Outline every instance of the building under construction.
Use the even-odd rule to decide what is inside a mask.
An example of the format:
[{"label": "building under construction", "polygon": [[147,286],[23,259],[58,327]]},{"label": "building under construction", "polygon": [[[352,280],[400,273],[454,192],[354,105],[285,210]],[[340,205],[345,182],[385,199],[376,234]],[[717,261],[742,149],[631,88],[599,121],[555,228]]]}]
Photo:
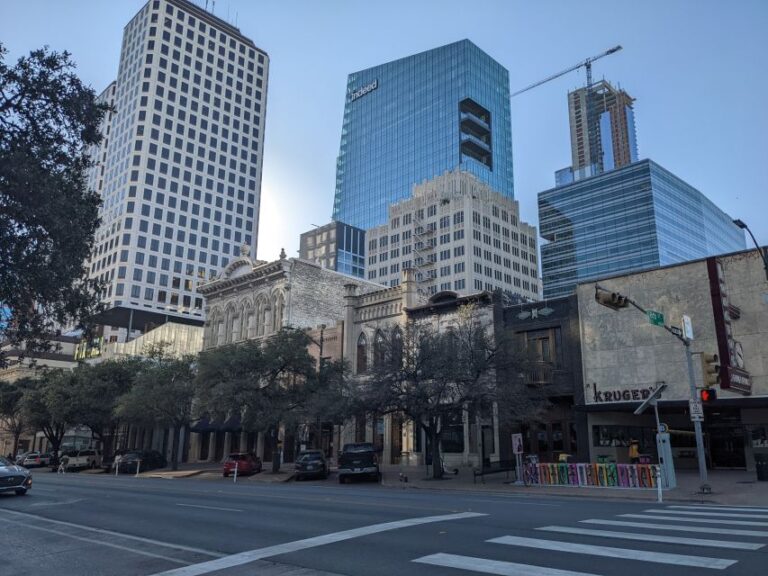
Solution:
[{"label": "building under construction", "polygon": [[633,104],[634,99],[622,89],[617,89],[603,79],[589,87],[580,88],[568,94],[570,131],[571,135],[572,170],[576,178],[594,175],[631,164],[638,159],[635,131]]}]

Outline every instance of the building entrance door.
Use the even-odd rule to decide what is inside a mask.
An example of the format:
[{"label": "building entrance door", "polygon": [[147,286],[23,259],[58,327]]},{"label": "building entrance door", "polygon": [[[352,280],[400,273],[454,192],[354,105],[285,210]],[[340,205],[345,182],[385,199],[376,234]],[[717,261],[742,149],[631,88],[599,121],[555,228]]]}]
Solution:
[{"label": "building entrance door", "polygon": [[740,426],[719,426],[708,428],[710,456],[712,468],[746,468],[744,429]]}]

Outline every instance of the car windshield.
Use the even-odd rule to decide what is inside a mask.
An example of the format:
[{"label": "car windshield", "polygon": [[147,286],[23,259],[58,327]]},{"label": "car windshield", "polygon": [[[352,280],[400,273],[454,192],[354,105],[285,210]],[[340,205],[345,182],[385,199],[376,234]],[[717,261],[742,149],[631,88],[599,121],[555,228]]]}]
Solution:
[{"label": "car windshield", "polygon": [[356,444],[348,444],[343,447],[343,452],[348,453],[364,452],[368,452],[373,451],[373,445],[370,443],[360,443]]},{"label": "car windshield", "polygon": [[322,460],[322,454],[315,452],[313,453],[308,453],[300,454],[298,460],[300,462],[313,461],[317,461]]},{"label": "car windshield", "polygon": [[13,463],[4,457],[0,456],[0,466],[9,466],[13,464]]},{"label": "car windshield", "polygon": [[248,455],[244,454],[233,454],[229,455],[228,460],[235,461],[243,461],[248,459]]}]

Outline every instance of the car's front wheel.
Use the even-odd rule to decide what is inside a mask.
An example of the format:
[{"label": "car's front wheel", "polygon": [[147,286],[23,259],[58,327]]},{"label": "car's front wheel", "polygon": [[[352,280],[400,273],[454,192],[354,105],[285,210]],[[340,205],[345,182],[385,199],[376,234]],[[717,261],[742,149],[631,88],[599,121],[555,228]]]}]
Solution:
[{"label": "car's front wheel", "polygon": [[15,490],[16,495],[21,496],[23,496],[27,494],[27,490],[22,488],[23,489],[19,489]]}]

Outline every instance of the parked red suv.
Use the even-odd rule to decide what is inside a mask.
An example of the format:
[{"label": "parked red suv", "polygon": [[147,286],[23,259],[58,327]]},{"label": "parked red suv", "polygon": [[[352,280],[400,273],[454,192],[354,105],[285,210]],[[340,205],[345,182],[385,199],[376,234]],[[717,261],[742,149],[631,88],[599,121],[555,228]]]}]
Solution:
[{"label": "parked red suv", "polygon": [[230,474],[234,474],[236,467],[238,475],[247,475],[259,473],[262,469],[262,463],[260,458],[251,453],[232,453],[224,460],[223,476],[227,478]]}]

